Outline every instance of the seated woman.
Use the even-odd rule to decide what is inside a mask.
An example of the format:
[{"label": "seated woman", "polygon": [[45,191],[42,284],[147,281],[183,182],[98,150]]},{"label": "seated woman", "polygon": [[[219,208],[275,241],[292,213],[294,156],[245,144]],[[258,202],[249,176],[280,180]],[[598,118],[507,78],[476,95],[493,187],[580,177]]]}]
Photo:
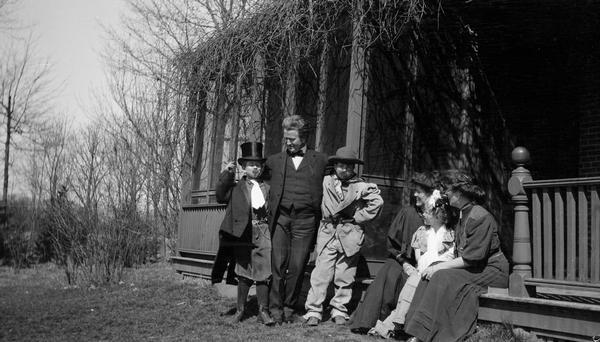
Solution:
[{"label": "seated woman", "polygon": [[397,303],[396,309],[383,321],[378,320],[376,326],[369,331],[369,335],[379,336],[384,338],[388,338],[393,336],[405,322],[405,316],[411,303],[416,288],[421,278],[421,273],[429,266],[433,264],[454,259],[455,255],[454,235],[453,226],[453,212],[445,196],[436,200],[433,206],[427,204],[423,213],[423,217],[425,225],[420,227],[413,236],[411,245],[414,249],[417,262],[416,268],[408,263],[403,264],[405,273],[409,276],[405,284],[400,293]]},{"label": "seated woman", "polygon": [[486,291],[488,286],[497,287],[507,287],[509,266],[506,258],[500,249],[500,240],[498,234],[498,226],[492,214],[481,206],[484,200],[485,194],[481,188],[475,184],[470,176],[463,172],[454,171],[447,174],[449,187],[446,192],[450,205],[460,210],[459,221],[455,231],[457,258],[427,267],[422,273],[423,278],[418,285],[412,303],[406,316],[405,332],[413,336],[408,341],[461,341],[474,330],[478,309],[478,296]]},{"label": "seated woman", "polygon": [[403,263],[414,264],[413,251],[410,245],[412,237],[416,230],[424,224],[420,212],[435,192],[435,197],[440,197],[440,191],[435,189],[438,185],[438,172],[431,173],[417,173],[411,180],[414,190],[414,205],[403,207],[393,220],[389,230],[387,240],[389,256],[385,263],[379,271],[373,282],[367,289],[366,293],[351,317],[350,324],[351,332],[365,334],[376,324],[377,320],[384,320],[395,307],[400,292],[408,275],[403,272]]}]

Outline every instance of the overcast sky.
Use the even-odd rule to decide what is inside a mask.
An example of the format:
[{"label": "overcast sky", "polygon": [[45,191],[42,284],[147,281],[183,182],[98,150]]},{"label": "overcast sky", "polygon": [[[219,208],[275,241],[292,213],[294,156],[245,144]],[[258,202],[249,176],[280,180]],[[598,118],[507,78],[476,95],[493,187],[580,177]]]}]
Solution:
[{"label": "overcast sky", "polygon": [[[31,30],[36,40],[37,56],[41,58],[47,57],[53,64],[52,77],[63,84],[54,104],[55,112],[65,114],[76,119],[77,123],[85,123],[88,119],[86,108],[90,100],[90,92],[103,86],[104,82],[103,66],[100,53],[104,48],[106,36],[101,25],[112,27],[118,25],[120,15],[126,8],[126,0],[19,0],[14,15],[18,21],[28,28],[21,31],[21,35]],[[5,33],[3,39],[9,39]]]}]

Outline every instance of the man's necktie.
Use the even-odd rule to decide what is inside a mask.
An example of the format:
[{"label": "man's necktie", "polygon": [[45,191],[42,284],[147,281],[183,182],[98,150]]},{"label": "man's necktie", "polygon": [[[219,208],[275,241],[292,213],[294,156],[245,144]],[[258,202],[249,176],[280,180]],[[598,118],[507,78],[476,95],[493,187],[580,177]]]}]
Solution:
[{"label": "man's necktie", "polygon": [[251,191],[251,204],[254,209],[258,209],[265,205],[265,199],[261,190],[260,186],[256,180],[250,180],[250,181],[253,185]]}]

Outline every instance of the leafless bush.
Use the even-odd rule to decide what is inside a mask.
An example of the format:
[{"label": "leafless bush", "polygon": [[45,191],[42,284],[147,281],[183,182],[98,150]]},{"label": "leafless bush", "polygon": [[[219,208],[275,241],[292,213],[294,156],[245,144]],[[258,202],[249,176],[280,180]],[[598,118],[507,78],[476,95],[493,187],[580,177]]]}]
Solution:
[{"label": "leafless bush", "polygon": [[145,262],[157,254],[158,244],[150,233],[151,227],[140,219],[136,212],[127,210],[114,212],[110,214],[100,213],[77,207],[65,200],[60,200],[49,208],[51,214],[53,226],[51,232],[53,246],[57,264],[64,269],[68,284],[74,284],[82,282],[94,284],[104,284],[117,282],[121,280],[125,268]]},{"label": "leafless bush", "polygon": [[22,268],[27,267],[35,263],[39,260],[39,254],[36,248],[36,240],[38,236],[35,227],[35,215],[28,204],[26,199],[19,199],[11,201],[11,206],[7,207],[6,220],[3,224],[2,235],[0,241],[2,245],[2,254],[4,261],[12,266],[17,271]]}]

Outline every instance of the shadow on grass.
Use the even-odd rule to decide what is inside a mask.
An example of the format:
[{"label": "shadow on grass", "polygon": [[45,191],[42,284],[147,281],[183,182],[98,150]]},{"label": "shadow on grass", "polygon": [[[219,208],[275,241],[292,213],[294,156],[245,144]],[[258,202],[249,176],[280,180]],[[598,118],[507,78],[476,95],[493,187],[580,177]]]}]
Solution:
[{"label": "shadow on grass", "polygon": [[[215,288],[207,281],[185,278],[178,274],[167,264],[156,264],[146,267],[129,270],[125,280],[121,284],[98,288],[60,286],[56,281],[58,269],[51,265],[44,265],[15,274],[7,268],[0,268],[0,340],[5,341],[208,341],[284,341],[288,342],[335,341],[378,341],[374,337],[352,334],[346,326],[337,326],[328,320],[316,327],[307,327],[299,323],[284,324],[280,326],[268,327],[256,322],[258,307],[255,296],[251,296],[248,304],[249,318],[240,323],[231,323],[231,317],[223,314],[235,307],[235,299],[220,297]],[[487,332],[478,331],[469,341],[505,341],[498,339],[487,339],[493,336],[509,336],[494,328]]]}]

